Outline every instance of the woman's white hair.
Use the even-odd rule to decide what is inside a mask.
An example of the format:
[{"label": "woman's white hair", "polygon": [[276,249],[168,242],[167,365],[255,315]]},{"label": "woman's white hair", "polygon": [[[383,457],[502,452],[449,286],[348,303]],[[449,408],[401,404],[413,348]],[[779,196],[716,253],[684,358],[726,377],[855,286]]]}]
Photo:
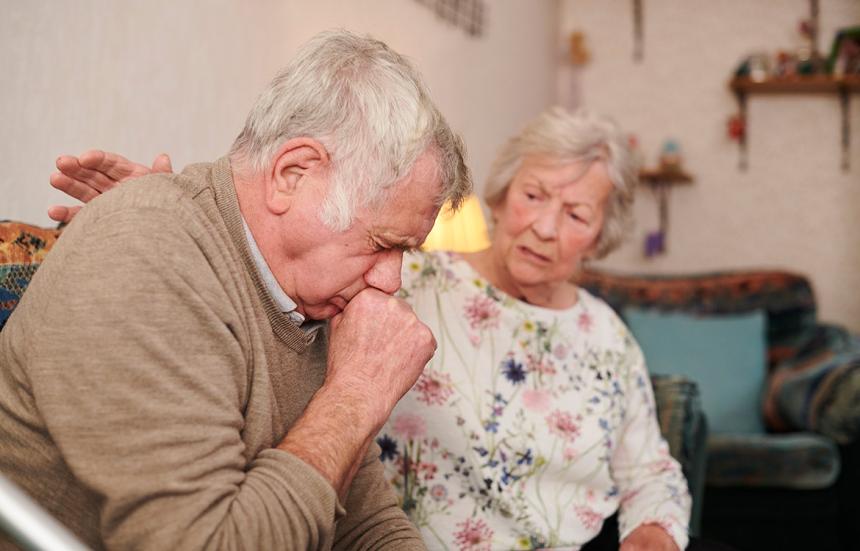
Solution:
[{"label": "woman's white hair", "polygon": [[524,157],[531,155],[548,155],[563,161],[587,160],[604,162],[613,188],[607,203],[604,222],[594,250],[594,257],[601,258],[620,245],[631,224],[634,192],[638,179],[638,168],[629,148],[629,139],[612,119],[584,110],[571,112],[559,107],[552,107],[542,113],[505,144],[491,166],[483,197],[489,206],[496,206],[504,201],[512,179],[522,164]]},{"label": "woman's white hair", "polygon": [[232,146],[231,155],[253,171],[260,172],[268,168],[277,149],[287,140],[297,137],[313,137],[326,148],[332,164],[330,187],[320,214],[322,221],[332,229],[342,231],[350,226],[358,208],[378,206],[384,198],[385,191],[408,174],[421,154],[428,150],[435,155],[443,189],[437,200],[439,204],[450,201],[456,208],[471,190],[471,175],[465,163],[463,142],[450,128],[431,100],[419,74],[409,61],[380,41],[341,30],[322,32],[302,46],[293,60],[273,80],[260,96],[248,116],[244,128]]}]

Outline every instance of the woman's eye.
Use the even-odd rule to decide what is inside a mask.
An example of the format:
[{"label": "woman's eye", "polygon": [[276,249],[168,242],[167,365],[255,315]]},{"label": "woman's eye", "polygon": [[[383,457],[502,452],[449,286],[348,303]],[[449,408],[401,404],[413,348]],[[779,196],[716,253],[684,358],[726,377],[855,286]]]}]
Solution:
[{"label": "woman's eye", "polygon": [[538,196],[534,193],[529,192],[525,192],[526,197],[531,201],[539,199],[538,198]]},{"label": "woman's eye", "polygon": [[583,217],[574,212],[570,212],[569,215],[570,219],[582,223],[587,224],[587,220]]}]

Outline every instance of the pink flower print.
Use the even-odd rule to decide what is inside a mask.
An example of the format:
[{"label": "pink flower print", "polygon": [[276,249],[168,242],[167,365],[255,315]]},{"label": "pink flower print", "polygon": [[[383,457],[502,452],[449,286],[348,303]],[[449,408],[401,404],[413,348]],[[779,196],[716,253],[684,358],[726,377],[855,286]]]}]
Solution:
[{"label": "pink flower print", "polygon": [[673,465],[673,460],[668,458],[664,458],[651,464],[650,471],[655,474],[666,472],[671,472]]},{"label": "pink flower print", "polygon": [[470,333],[468,336],[469,340],[472,345],[472,346],[477,348],[480,344],[481,342],[481,338],[479,335]]},{"label": "pink flower print", "polygon": [[546,417],[546,421],[550,432],[555,435],[560,437],[571,443],[580,433],[580,428],[574,421],[570,413],[556,410]]},{"label": "pink flower print", "polygon": [[461,551],[490,551],[493,532],[486,524],[483,520],[469,518],[455,525],[461,530],[454,533],[456,543],[458,544]]},{"label": "pink flower print", "polygon": [[446,499],[448,494],[447,490],[445,486],[441,484],[435,484],[430,488],[429,493],[431,498],[435,501],[442,501]]},{"label": "pink flower print", "polygon": [[591,531],[597,531],[600,527],[604,519],[602,515],[590,508],[585,506],[575,506],[574,510],[578,518],[587,529]]},{"label": "pink flower print", "polygon": [[563,360],[567,356],[569,349],[565,345],[561,344],[557,344],[553,349],[552,353],[555,358],[559,360]]},{"label": "pink flower print", "polygon": [[578,327],[585,332],[589,332],[593,326],[593,320],[591,316],[588,312],[583,312],[579,315],[578,322]]},{"label": "pink flower print", "polygon": [[451,380],[449,374],[436,372],[437,371],[427,370],[421,376],[415,386],[415,390],[419,393],[418,401],[423,402],[429,406],[436,405],[444,405],[453,392]]},{"label": "pink flower print", "polygon": [[548,358],[539,359],[531,353],[527,357],[528,369],[539,374],[551,376],[556,374],[557,371]]},{"label": "pink flower print", "polygon": [[578,454],[576,450],[571,447],[565,447],[562,454],[563,460],[567,462],[572,461],[577,458]]},{"label": "pink flower print", "polygon": [[407,440],[415,440],[423,437],[426,433],[426,421],[420,416],[415,414],[405,413],[401,413],[394,419],[392,429],[395,434]]},{"label": "pink flower print", "polygon": [[436,464],[424,462],[420,462],[415,469],[417,475],[423,473],[424,480],[430,480],[434,479],[437,471],[437,467]]},{"label": "pink flower print", "polygon": [[525,408],[531,411],[538,412],[544,412],[549,409],[551,402],[551,396],[549,392],[544,390],[526,389],[522,395],[522,401]]},{"label": "pink flower print", "polygon": [[471,297],[467,302],[464,308],[465,314],[473,330],[478,330],[494,328],[498,327],[500,311],[492,299],[483,294],[479,294]]}]

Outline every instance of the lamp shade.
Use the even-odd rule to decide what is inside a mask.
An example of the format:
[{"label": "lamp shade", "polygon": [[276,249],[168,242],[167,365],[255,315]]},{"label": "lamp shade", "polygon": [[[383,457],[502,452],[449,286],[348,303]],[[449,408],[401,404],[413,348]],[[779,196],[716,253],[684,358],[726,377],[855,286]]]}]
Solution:
[{"label": "lamp shade", "polygon": [[442,207],[432,230],[422,246],[423,250],[444,250],[458,252],[472,252],[482,250],[490,246],[489,238],[480,203],[476,196],[470,195],[463,203],[459,211],[453,213],[448,203]]}]

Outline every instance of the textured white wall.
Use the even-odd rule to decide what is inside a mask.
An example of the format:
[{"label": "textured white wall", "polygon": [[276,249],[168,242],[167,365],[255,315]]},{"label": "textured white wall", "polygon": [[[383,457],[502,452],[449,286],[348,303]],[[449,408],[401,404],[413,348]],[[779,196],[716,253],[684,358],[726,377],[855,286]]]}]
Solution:
[{"label": "textured white wall", "polygon": [[410,0],[151,0],[145,1],[79,0],[75,2],[27,2],[0,0],[0,64],[4,84],[0,91],[0,217],[47,224],[46,207],[64,199],[47,184],[56,156],[96,147],[118,151],[135,160],[149,162],[160,151],[170,152],[178,169],[190,162],[212,159],[226,153],[257,93],[303,42],[321,30],[337,27],[374,35],[414,60],[424,76],[438,105],[466,141],[476,181],[480,186],[498,144],[554,99],[557,2],[487,1],[485,35],[476,39],[436,17],[430,9]]},{"label": "textured white wall", "polygon": [[[663,273],[754,267],[786,268],[810,275],[817,293],[821,317],[860,330],[860,117],[860,94],[851,98],[851,172],[840,171],[840,114],[837,96],[753,96],[749,101],[749,171],[738,171],[738,147],[726,137],[726,121],[738,108],[726,84],[741,58],[754,51],[790,49],[798,44],[797,21],[808,16],[808,0],[684,0],[644,0],[644,61],[634,64],[631,2],[608,2],[597,0],[563,0],[560,12],[561,36],[578,29],[585,32],[593,61],[578,73],[579,98],[586,107],[609,114],[640,137],[646,158],[652,165],[665,138],[679,139],[688,171],[696,177],[693,185],[671,193],[668,255],[645,260],[642,243],[646,232],[657,228],[657,207],[653,196],[643,189],[636,204],[637,229],[630,242],[603,262],[604,266],[627,271]],[[828,52],[835,29],[860,24],[860,3],[856,0],[820,0],[820,46]],[[560,71],[560,86],[571,86],[566,72]]]}]

